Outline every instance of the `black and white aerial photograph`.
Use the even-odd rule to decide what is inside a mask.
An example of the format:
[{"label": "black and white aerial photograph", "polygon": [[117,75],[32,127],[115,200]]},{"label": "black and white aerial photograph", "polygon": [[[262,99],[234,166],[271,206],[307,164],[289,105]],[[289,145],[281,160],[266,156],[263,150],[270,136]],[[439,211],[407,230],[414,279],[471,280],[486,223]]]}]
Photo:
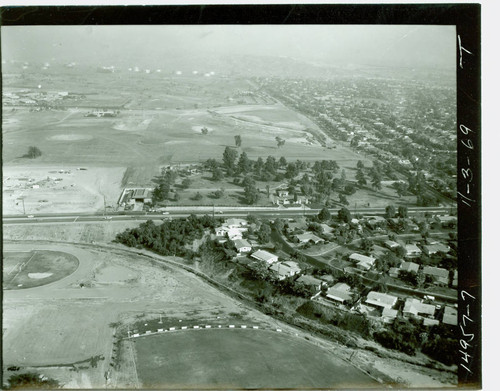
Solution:
[{"label": "black and white aerial photograph", "polygon": [[183,23],[84,23],[1,23],[2,120],[2,293],[2,389],[318,389],[461,388],[477,368],[480,340],[476,308],[481,298],[464,284],[473,284],[479,258],[462,268],[460,223],[472,219],[460,211],[477,208],[476,145],[474,122],[459,122],[460,78],[476,51],[453,23],[274,23]]}]

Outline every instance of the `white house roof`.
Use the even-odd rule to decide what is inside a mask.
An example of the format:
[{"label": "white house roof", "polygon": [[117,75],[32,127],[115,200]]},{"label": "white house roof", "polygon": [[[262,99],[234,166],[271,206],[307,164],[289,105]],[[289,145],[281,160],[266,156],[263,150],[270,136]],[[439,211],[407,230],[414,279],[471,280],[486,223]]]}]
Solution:
[{"label": "white house roof", "polygon": [[421,253],[421,251],[419,247],[418,247],[414,244],[407,244],[406,243],[405,248],[408,254],[412,254],[413,253],[417,254]]},{"label": "white house roof", "polygon": [[405,302],[405,304],[403,312],[406,313],[411,313],[414,315],[422,314],[431,316],[434,315],[435,311],[435,306],[430,304],[425,304],[414,298],[408,298]]},{"label": "white house roof", "polygon": [[385,307],[382,312],[382,317],[383,317],[387,318],[392,319],[397,317],[398,311],[395,309]]},{"label": "white house roof", "polygon": [[425,266],[423,269],[424,274],[433,276],[439,281],[446,283],[448,282],[449,271],[445,269],[436,267],[429,266]]},{"label": "white house roof", "polygon": [[323,239],[311,233],[307,232],[306,233],[298,235],[297,236],[298,240],[302,242],[308,242],[312,240],[312,241],[316,243],[317,242],[324,241]]},{"label": "white house roof", "polygon": [[443,323],[446,324],[453,325],[457,325],[458,323],[457,311],[456,309],[451,307],[445,306],[443,318]]},{"label": "white house roof", "polygon": [[275,255],[264,250],[259,250],[255,252],[250,256],[261,261],[270,262],[276,261],[277,259],[277,255]]},{"label": "white house roof", "polygon": [[326,294],[327,298],[329,298],[333,300],[343,302],[351,299],[352,295],[353,294],[344,290],[340,290],[333,288],[329,288]]},{"label": "white house roof", "polygon": [[397,297],[379,292],[372,291],[368,293],[367,298],[365,303],[380,307],[389,308],[393,307],[396,303],[397,301]]},{"label": "white house roof", "polygon": [[311,285],[318,286],[322,284],[322,281],[312,276],[308,275],[301,275],[296,281],[304,284],[305,285]]},{"label": "white house roof", "polygon": [[350,255],[349,258],[350,259],[356,262],[363,262],[363,263],[372,265],[375,263],[376,259],[371,257],[356,253],[354,253]]},{"label": "white house roof", "polygon": [[419,265],[413,262],[403,262],[401,265],[400,269],[405,271],[409,271],[418,272],[419,266]]},{"label": "white house roof", "polygon": [[237,239],[235,240],[234,241],[235,247],[238,249],[242,248],[247,247],[251,248],[251,245],[244,239]]}]

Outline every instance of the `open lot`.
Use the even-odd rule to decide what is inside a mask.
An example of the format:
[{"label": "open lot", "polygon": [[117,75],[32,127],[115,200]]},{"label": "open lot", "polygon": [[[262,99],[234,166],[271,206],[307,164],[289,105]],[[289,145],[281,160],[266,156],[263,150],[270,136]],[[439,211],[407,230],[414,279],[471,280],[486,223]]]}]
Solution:
[{"label": "open lot", "polygon": [[180,332],[136,339],[135,345],[137,352],[137,371],[143,387],[150,388],[188,388],[192,389],[207,388],[227,389],[242,388],[332,388],[351,387],[362,388],[375,387],[378,383],[360,371],[322,350],[300,339],[270,331],[235,330],[203,330],[188,332]]},{"label": "open lot", "polygon": [[69,275],[77,269],[79,263],[77,258],[69,254],[57,251],[33,251],[29,252],[15,253],[5,252],[4,256],[3,289],[26,289],[48,284],[61,279]]},{"label": "open lot", "polygon": [[[159,268],[140,256],[86,249],[71,245],[30,243],[20,244],[5,243],[5,252],[18,254],[22,252],[28,254],[32,251],[62,251],[79,259],[79,267],[71,275],[47,285],[29,289],[3,290],[3,366],[17,365],[27,370],[39,368],[71,387],[104,388],[104,372],[108,369],[113,341],[113,323],[118,322],[127,322],[165,312],[180,319],[188,312],[196,311],[206,318],[240,311],[239,304],[190,274],[171,268]],[[101,357],[96,368],[83,365],[77,373],[67,371],[75,364],[97,356]],[[18,261],[26,257],[14,255]]]}]

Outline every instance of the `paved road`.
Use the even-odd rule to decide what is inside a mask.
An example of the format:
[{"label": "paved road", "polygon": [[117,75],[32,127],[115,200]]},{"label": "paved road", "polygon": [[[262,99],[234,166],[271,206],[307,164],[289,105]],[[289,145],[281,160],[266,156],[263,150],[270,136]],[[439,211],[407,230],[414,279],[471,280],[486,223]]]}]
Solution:
[{"label": "paved road", "polygon": [[[50,214],[24,215],[9,215],[3,216],[3,224],[25,224],[67,222],[65,223],[79,222],[116,221],[139,220],[161,220],[168,217],[175,218],[187,217],[192,214],[201,215],[209,214],[214,214],[219,217],[244,217],[250,214],[262,217],[274,218],[278,217],[291,218],[306,215],[314,215],[319,213],[320,209],[284,208],[258,208],[198,207],[191,207],[181,208],[177,207],[169,210],[168,214],[156,213],[132,212],[110,212],[105,216],[101,214],[82,214],[72,213]],[[408,210],[410,214],[423,213],[427,212],[434,213],[446,214],[450,212],[450,207],[410,207]],[[357,208],[355,213],[368,214],[385,214],[385,208]],[[338,213],[339,208],[333,208],[329,210],[333,214]]]}]

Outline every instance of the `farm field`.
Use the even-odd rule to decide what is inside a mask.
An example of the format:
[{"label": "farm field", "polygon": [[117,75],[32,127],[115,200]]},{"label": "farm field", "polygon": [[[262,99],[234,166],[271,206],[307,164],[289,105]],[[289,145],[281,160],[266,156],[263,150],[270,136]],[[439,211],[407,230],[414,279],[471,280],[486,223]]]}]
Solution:
[{"label": "farm field", "polygon": [[48,284],[61,279],[69,275],[77,269],[79,263],[77,258],[69,254],[57,251],[30,251],[32,252],[15,253],[5,252],[4,255],[3,289],[26,289]]},{"label": "farm field", "polygon": [[231,389],[248,388],[336,388],[348,387],[367,388],[379,384],[360,371],[322,350],[303,340],[271,331],[255,330],[236,330],[204,330],[172,333],[136,339],[135,346],[137,353],[137,367],[138,375],[143,387],[148,388],[198,389],[203,388]]}]

